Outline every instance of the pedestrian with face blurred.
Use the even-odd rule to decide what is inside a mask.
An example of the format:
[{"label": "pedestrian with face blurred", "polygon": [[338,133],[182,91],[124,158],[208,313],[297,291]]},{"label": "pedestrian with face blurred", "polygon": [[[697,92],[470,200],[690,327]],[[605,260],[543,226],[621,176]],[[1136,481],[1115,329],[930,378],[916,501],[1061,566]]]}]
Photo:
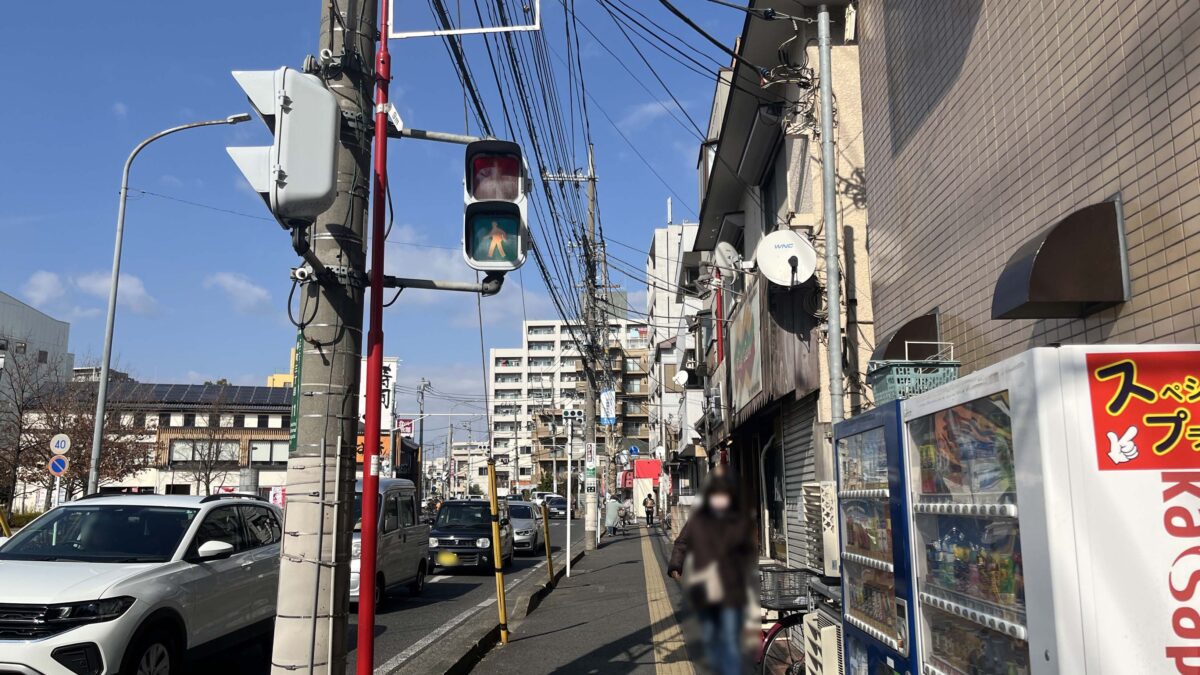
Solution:
[{"label": "pedestrian with face blurred", "polygon": [[753,519],[739,509],[733,484],[725,477],[713,476],[705,487],[702,505],[690,517],[675,542],[667,571],[673,579],[682,580],[688,597],[698,614],[703,634],[703,641],[711,668],[718,675],[737,675],[744,671],[745,660],[741,648],[741,635],[749,587],[757,557]]}]

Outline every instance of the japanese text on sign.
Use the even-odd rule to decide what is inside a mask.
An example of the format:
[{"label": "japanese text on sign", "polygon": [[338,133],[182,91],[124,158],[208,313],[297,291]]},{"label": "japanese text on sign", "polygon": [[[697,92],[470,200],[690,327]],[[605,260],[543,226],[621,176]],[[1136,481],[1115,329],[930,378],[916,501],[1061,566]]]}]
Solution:
[{"label": "japanese text on sign", "polygon": [[1100,470],[1164,470],[1200,467],[1200,366],[1193,351],[1173,352],[1093,353],[1087,356],[1088,382]]}]

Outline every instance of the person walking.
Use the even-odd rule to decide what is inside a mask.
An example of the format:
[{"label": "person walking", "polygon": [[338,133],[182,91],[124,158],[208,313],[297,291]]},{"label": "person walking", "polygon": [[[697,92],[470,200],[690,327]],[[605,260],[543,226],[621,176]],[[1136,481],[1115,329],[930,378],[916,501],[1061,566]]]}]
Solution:
[{"label": "person walking", "polygon": [[716,675],[737,675],[743,672],[744,658],[739,647],[749,584],[757,557],[752,518],[742,513],[736,504],[733,484],[723,477],[713,477],[705,488],[702,505],[691,516],[675,541],[668,566],[669,576],[685,585],[687,596],[696,610],[702,628],[703,642],[711,668]]},{"label": "person walking", "polygon": [[610,495],[608,500],[605,505],[605,523],[609,537],[615,536],[615,532],[621,506],[614,495]]},{"label": "person walking", "polygon": [[655,510],[656,504],[652,493],[648,493],[642,503],[644,508],[648,526],[653,528],[654,522]]}]

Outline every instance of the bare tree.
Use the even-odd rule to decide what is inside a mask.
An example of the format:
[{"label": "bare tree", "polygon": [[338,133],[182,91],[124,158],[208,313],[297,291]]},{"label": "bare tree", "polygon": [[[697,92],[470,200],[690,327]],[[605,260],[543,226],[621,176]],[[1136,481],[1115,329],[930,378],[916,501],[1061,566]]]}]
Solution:
[{"label": "bare tree", "polygon": [[174,439],[168,449],[170,461],[181,468],[183,477],[187,480],[202,485],[206,495],[211,495],[214,485],[220,486],[231,473],[237,474],[241,444],[232,433],[233,415],[229,405],[228,380],[222,379],[212,383],[219,386],[218,393],[209,406],[207,415],[200,413],[196,414],[195,424],[184,438]]},{"label": "bare tree", "polygon": [[[66,434],[73,443],[68,455],[71,464],[61,478],[61,484],[68,495],[82,494],[86,488],[91,462],[91,442],[95,425],[95,410],[98,388],[95,382],[59,382],[46,387],[27,401],[23,438],[24,449],[16,472],[24,484],[50,488],[54,481],[45,468],[51,456],[50,439],[58,433]],[[107,408],[102,427],[102,451],[100,457],[99,478],[101,483],[117,482],[145,468],[153,447],[152,440],[137,423],[136,416],[125,411],[117,400]],[[47,489],[46,498],[48,507],[51,491]]]},{"label": "bare tree", "polygon": [[[37,400],[41,394],[62,383],[65,364],[62,356],[42,362],[40,355],[19,353],[13,350],[5,353],[4,369],[0,373],[0,493],[5,494],[4,509],[11,516],[17,495],[20,470],[36,450],[37,439],[29,432],[36,421]],[[24,344],[24,341],[15,341],[10,344]]]}]

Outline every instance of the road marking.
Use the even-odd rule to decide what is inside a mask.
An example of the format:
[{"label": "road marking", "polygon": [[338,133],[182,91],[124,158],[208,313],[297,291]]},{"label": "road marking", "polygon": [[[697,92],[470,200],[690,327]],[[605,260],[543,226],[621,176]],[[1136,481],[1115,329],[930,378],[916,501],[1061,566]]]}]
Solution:
[{"label": "road marking", "polygon": [[684,639],[679,626],[674,617],[674,610],[665,585],[663,573],[651,541],[653,535],[642,537],[642,554],[652,635],[656,671],[657,675],[694,675],[694,670],[688,657]]},{"label": "road marking", "polygon": [[[396,670],[407,661],[434,642],[476,614],[482,609],[492,606],[497,602],[495,595],[469,608],[440,626],[374,670],[375,675],[388,675]],[[505,585],[506,592],[517,586],[546,564],[544,560],[531,567],[524,570],[522,574],[508,578]],[[449,577],[449,575],[439,575],[438,581]]]},{"label": "road marking", "polygon": [[429,577],[427,577],[426,582],[429,583],[437,583],[445,580],[451,577],[447,575],[436,575]]}]

